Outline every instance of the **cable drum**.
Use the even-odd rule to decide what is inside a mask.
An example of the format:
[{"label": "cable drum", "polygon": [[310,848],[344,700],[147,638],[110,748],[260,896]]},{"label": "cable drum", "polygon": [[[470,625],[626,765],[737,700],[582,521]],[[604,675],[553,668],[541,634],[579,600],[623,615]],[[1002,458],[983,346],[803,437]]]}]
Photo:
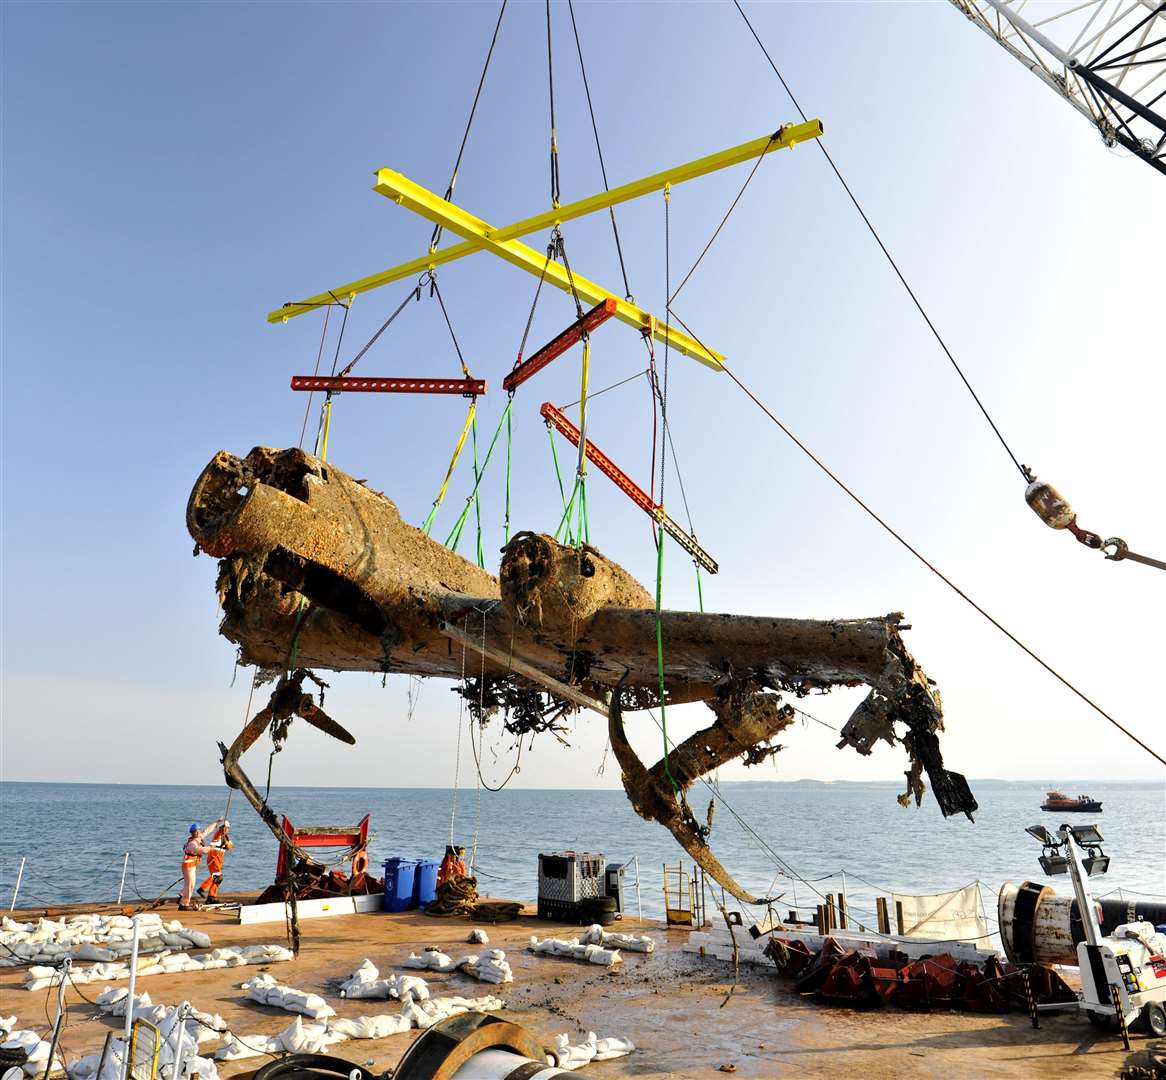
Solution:
[{"label": "cable drum", "polygon": [[[1018,964],[1035,963],[1078,966],[1077,945],[1085,939],[1085,932],[1076,898],[1068,895],[1058,896],[1052,887],[1026,881],[1019,886],[1008,881],[1001,887],[998,904],[998,916],[1001,937],[1008,960]],[[1106,899],[1095,901],[1102,933],[1111,934],[1117,926],[1134,921],[1146,921],[1156,925],[1166,922],[1166,902]]]}]

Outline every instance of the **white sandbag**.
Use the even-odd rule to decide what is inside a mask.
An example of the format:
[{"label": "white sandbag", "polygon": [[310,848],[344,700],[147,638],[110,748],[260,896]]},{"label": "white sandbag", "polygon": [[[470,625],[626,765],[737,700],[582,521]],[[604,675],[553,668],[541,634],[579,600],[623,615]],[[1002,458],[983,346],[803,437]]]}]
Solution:
[{"label": "white sandbag", "polygon": [[576,939],[565,940],[552,938],[540,940],[533,935],[529,940],[528,949],[532,952],[572,959],[607,967],[612,967],[622,962],[622,957],[618,950],[605,949],[600,945],[589,943],[585,944]]},{"label": "white sandbag", "polygon": [[219,1061],[233,1061],[256,1056],[282,1053],[284,1048],[278,1036],[256,1035],[246,1035],[242,1036],[226,1035],[224,1039],[224,1045],[215,1051],[214,1058]]},{"label": "white sandbag", "polygon": [[227,966],[246,966],[247,960],[239,950],[235,948],[225,947],[212,949],[211,952],[207,954],[206,959],[210,960],[221,961]]},{"label": "white sandbag", "polygon": [[573,1071],[581,1068],[588,1064],[595,1058],[597,1051],[597,1038],[595,1032],[589,1032],[587,1038],[584,1042],[573,1045],[569,1043],[569,1036],[565,1033],[555,1036],[552,1049],[557,1059],[557,1067],[567,1071]]},{"label": "white sandbag", "polygon": [[339,1033],[350,1039],[379,1039],[410,1030],[412,1026],[409,1017],[401,1014],[382,1014],[373,1016],[362,1016],[355,1019],[335,1018],[329,1022],[329,1031]]},{"label": "white sandbag", "polygon": [[635,1044],[629,1039],[614,1037],[609,1037],[597,1040],[594,1060],[599,1061],[612,1059],[628,1055],[635,1051]]},{"label": "white sandbag", "polygon": [[367,957],[340,985],[339,989],[342,996],[346,996],[344,991],[363,985],[369,985],[376,982],[380,976],[379,970]]},{"label": "white sandbag", "polygon": [[419,1001],[427,1000],[430,996],[430,989],[426,980],[418,976],[399,974],[392,974],[388,979],[392,992],[392,996],[403,999],[408,995]]},{"label": "white sandbag", "polygon": [[240,985],[245,993],[254,1000],[266,1005],[318,1019],[334,1016],[336,1012],[320,996],[278,984],[274,977],[267,973],[262,973]]},{"label": "white sandbag", "polygon": [[290,961],[295,956],[290,949],[274,944],[257,944],[245,946],[239,950],[246,964],[251,964]]},{"label": "white sandbag", "polygon": [[636,952],[651,953],[655,951],[655,941],[646,935],[634,935],[617,932],[611,932],[604,930],[599,924],[592,924],[579,940],[584,944],[593,944]]},{"label": "white sandbag", "polygon": [[589,963],[607,967],[613,967],[623,961],[619,950],[607,949],[597,945],[588,945],[584,947],[586,951],[586,958]]},{"label": "white sandbag", "polygon": [[117,959],[118,955],[115,951],[90,943],[81,943],[72,954],[78,959],[96,961],[113,961]]},{"label": "white sandbag", "polygon": [[485,930],[480,928],[475,928],[471,930],[467,939],[468,943],[489,944],[489,939]]},{"label": "white sandbag", "polygon": [[[8,1038],[1,1044],[0,1048],[23,1050],[27,1055],[27,1059],[21,1068],[26,1076],[38,1076],[44,1073],[51,1046],[50,1042],[41,1038],[36,1032],[29,1030],[15,1030],[10,1032]],[[49,1073],[64,1072],[64,1067],[58,1056],[54,1056]]]},{"label": "white sandbag", "polygon": [[24,1074],[22,1069],[15,1067],[10,1067],[9,1069],[5,1070],[0,1080],[23,1080]]},{"label": "white sandbag", "polygon": [[567,939],[547,938],[540,941],[537,937],[532,935],[529,940],[528,950],[536,953],[564,957],[574,957],[574,951],[579,945],[578,939]]},{"label": "white sandbag", "polygon": [[357,982],[347,982],[341,990],[341,996],[353,999],[403,999],[408,995],[419,1001],[427,999],[430,995],[428,984],[422,977],[393,973],[386,978],[367,983]]},{"label": "white sandbag", "polygon": [[426,948],[419,954],[411,954],[404,966],[412,968],[432,970],[441,973],[450,972],[459,965],[448,955],[435,948]]},{"label": "white sandbag", "polygon": [[278,1036],[284,1050],[291,1053],[323,1054],[328,1047],[344,1040],[346,1036],[339,1032],[329,1032],[327,1023],[311,1024],[304,1024],[302,1018],[297,1016],[294,1022]]},{"label": "white sandbag", "polygon": [[411,1027],[426,1029],[436,1022],[417,1003],[410,998],[405,1001],[401,1009],[401,1016],[409,1021]]},{"label": "white sandbag", "polygon": [[501,999],[491,996],[487,996],[471,999],[458,996],[448,996],[417,1003],[417,1008],[426,1015],[427,1022],[424,1026],[428,1026],[455,1015],[470,1011],[487,1011],[503,1009],[505,1005]]},{"label": "white sandbag", "polygon": [[466,957],[459,966],[464,972],[481,981],[497,984],[514,981],[512,971],[503,951],[494,948],[479,956]]},{"label": "white sandbag", "polygon": [[[40,1036],[30,1030],[16,1030],[9,1033],[8,1038],[0,1045],[0,1049],[22,1049],[31,1056],[41,1042]],[[47,1043],[46,1045],[45,1056],[47,1056]]]},{"label": "white sandbag", "polygon": [[16,1028],[16,1016],[14,1015],[7,1017],[0,1017],[0,1032],[6,1034]]}]

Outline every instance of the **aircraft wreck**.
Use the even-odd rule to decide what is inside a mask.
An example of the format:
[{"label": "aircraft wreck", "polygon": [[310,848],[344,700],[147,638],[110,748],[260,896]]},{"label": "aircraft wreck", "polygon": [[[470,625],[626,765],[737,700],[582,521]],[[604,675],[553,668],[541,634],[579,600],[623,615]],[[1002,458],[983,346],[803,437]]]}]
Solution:
[{"label": "aircraft wreck", "polygon": [[[583,707],[604,715],[629,799],[639,816],[664,824],[696,862],[741,901],[756,901],[715,858],[707,842],[710,824],[699,824],[685,797],[692,784],[731,759],[755,765],[782,749],[776,738],[795,721],[787,700],[839,686],[868,685],[871,691],[844,726],[839,744],[868,755],[877,741],[903,745],[910,762],[902,805],[923,800],[925,774],[944,816],[973,813],[978,807],[963,775],[944,768],[939,742],[943,721],[939,693],[904,647],[901,614],[864,619],[818,620],[662,611],[663,672],[658,671],[655,604],[646,589],[621,567],[588,545],[567,547],[544,535],[520,532],[505,546],[497,579],[404,521],[392,500],[303,450],[256,447],[244,459],[222,450],[199,476],[189,499],[186,523],[199,551],[220,559],[217,592],[224,612],[220,633],[239,646],[240,663],[257,666],[261,678],[279,680],[270,701],[223,752],[228,783],[241,790],[284,844],[275,816],[239,766],[239,758],[267,729],[281,746],[294,715],[347,742],[355,741],[302,688],[313,670],[388,672],[456,680],[478,723],[501,711],[507,731],[519,737],[553,729],[566,712]],[[649,769],[625,737],[624,713],[658,706],[704,701],[714,719]]]}]

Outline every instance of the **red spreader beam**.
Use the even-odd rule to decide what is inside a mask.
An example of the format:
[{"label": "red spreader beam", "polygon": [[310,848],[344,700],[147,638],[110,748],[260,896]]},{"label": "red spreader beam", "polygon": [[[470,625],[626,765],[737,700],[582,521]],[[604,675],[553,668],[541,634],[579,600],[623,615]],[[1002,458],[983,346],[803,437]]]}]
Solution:
[{"label": "red spreader beam", "polygon": [[504,390],[511,392],[524,382],[580,341],[582,336],[609,319],[616,312],[617,302],[614,297],[608,297],[589,311],[536,352],[512,370],[504,379],[502,385]]},{"label": "red spreader beam", "polygon": [[[719,571],[719,565],[691,534],[682,529],[653,499],[589,439],[586,439],[586,459],[591,462],[647,514],[657,520],[663,529],[700,565],[713,575]],[[540,415],[578,448],[580,438],[579,429],[557,408],[549,402],[545,402],[540,409]]]},{"label": "red spreader beam", "polygon": [[292,376],[291,389],[299,391],[365,392],[396,393],[419,393],[473,396],[486,394],[487,380],[473,379],[449,379],[331,376]]}]

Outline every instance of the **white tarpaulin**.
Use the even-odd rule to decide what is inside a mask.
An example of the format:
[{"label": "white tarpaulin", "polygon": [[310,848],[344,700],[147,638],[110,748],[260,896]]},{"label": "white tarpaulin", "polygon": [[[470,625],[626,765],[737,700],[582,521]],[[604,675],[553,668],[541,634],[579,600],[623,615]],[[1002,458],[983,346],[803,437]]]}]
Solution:
[{"label": "white tarpaulin", "polygon": [[958,940],[990,948],[989,934],[978,883],[972,883],[960,889],[945,893],[919,896],[892,894],[894,905],[902,904],[903,936],[920,939],[945,940]]}]

